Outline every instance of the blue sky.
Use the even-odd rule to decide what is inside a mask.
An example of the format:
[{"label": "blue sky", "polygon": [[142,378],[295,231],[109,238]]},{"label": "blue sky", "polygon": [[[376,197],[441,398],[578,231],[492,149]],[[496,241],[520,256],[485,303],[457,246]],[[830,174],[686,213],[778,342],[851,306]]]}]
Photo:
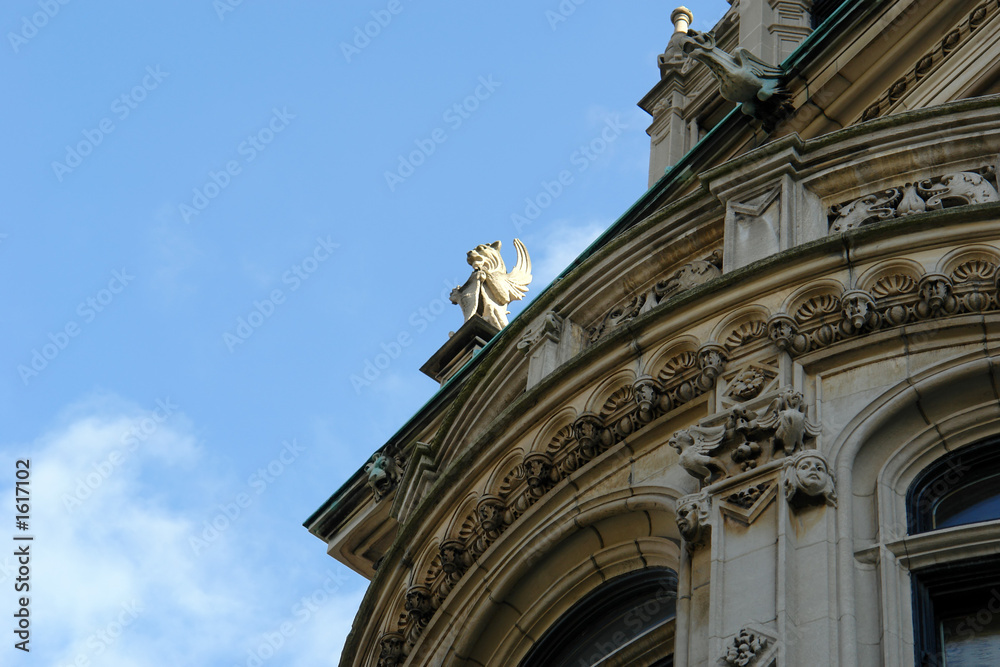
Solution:
[{"label": "blue sky", "polygon": [[[0,373],[0,473],[7,541],[13,545],[15,460],[31,460],[31,653],[13,649],[14,559],[0,555],[0,606],[9,620],[0,663],[49,665],[335,665],[367,582],[333,560],[300,524],[432,395],[437,385],[417,370],[463,321],[447,292],[469,276],[464,253],[477,244],[501,240],[508,266],[514,263],[512,238],[523,239],[535,266],[529,300],[647,189],[649,117],[634,105],[657,82],[656,56],[668,43],[672,5],[655,2],[550,1],[458,4],[427,0],[273,3],[197,0],[160,3],[9,0],[2,9],[3,110],[0,263],[4,300]],[[723,0],[690,3],[697,29],[710,29],[729,5]],[[611,138],[600,152],[582,150],[603,135]]]}]

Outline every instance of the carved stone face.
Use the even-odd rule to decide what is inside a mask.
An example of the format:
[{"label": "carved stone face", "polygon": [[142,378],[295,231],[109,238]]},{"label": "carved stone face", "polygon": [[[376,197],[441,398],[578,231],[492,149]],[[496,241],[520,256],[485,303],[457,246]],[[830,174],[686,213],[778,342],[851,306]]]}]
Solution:
[{"label": "carved stone face", "polygon": [[829,474],[826,463],[817,456],[805,456],[800,459],[794,468],[797,479],[797,486],[805,493],[810,496],[817,496],[823,493],[827,488],[829,480]]},{"label": "carved stone face", "polygon": [[694,501],[689,501],[681,503],[677,508],[677,522],[678,528],[684,538],[689,541],[695,541],[701,529],[701,522],[700,509],[698,503]]},{"label": "carved stone face", "polygon": [[432,613],[431,596],[430,592],[426,587],[421,586],[408,589],[405,598],[405,609],[418,619],[422,619],[428,617]]},{"label": "carved stone face", "polygon": [[492,244],[481,244],[467,253],[467,263],[478,271],[490,264],[496,263],[488,260],[495,260],[499,255],[499,241]]},{"label": "carved stone face", "polygon": [[400,470],[394,457],[379,453],[375,455],[365,468],[368,473],[368,485],[374,490],[377,500],[391,492],[400,477]]},{"label": "carved stone face", "polygon": [[783,394],[784,401],[787,409],[799,410],[803,402],[804,398],[800,391],[788,391]]},{"label": "carved stone face", "polygon": [[682,430],[677,432],[669,439],[668,444],[679,452],[683,452],[688,447],[694,445],[694,440],[690,433],[686,430]]}]

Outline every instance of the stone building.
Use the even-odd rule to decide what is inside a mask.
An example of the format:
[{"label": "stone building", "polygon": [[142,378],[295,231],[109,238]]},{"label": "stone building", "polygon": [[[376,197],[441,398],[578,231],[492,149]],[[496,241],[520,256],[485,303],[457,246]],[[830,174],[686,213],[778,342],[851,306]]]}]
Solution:
[{"label": "stone building", "polygon": [[681,7],[672,14],[676,30],[658,61],[660,80],[639,104],[651,115],[650,190],[502,331],[473,317],[424,368],[443,383],[435,397],[304,524],[336,558],[372,580],[340,662],[345,666],[819,666],[1000,665],[1000,233],[997,170],[1000,147],[1000,0],[735,0],[712,33],[687,32],[691,14]]}]

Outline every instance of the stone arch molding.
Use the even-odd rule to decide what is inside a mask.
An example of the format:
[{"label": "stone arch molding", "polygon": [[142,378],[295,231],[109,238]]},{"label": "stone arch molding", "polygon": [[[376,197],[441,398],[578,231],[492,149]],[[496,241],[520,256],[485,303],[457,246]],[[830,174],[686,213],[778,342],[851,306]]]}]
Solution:
[{"label": "stone arch molding", "polygon": [[[516,665],[550,625],[576,602],[609,578],[655,565],[679,571],[681,551],[673,510],[678,491],[660,488],[637,488],[630,493],[618,492],[581,502],[575,490],[568,486],[545,501],[544,511],[533,512],[502,538],[503,544],[491,551],[484,566],[469,573],[439,610],[411,651],[430,664],[479,665]],[[587,482],[593,486],[600,481],[595,475]]]}]

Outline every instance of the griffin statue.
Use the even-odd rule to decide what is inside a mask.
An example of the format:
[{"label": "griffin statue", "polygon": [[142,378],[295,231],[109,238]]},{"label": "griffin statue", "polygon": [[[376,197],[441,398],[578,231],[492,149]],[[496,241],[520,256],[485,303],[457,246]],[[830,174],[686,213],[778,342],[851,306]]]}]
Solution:
[{"label": "griffin statue", "polygon": [[466,283],[453,289],[450,296],[452,302],[461,306],[466,322],[476,314],[498,329],[504,328],[508,323],[506,306],[512,301],[522,299],[532,279],[530,257],[520,239],[513,239],[517,254],[517,260],[513,269],[508,273],[500,253],[501,242],[497,241],[491,244],[482,244],[468,252],[467,260],[473,269],[472,273]]}]

